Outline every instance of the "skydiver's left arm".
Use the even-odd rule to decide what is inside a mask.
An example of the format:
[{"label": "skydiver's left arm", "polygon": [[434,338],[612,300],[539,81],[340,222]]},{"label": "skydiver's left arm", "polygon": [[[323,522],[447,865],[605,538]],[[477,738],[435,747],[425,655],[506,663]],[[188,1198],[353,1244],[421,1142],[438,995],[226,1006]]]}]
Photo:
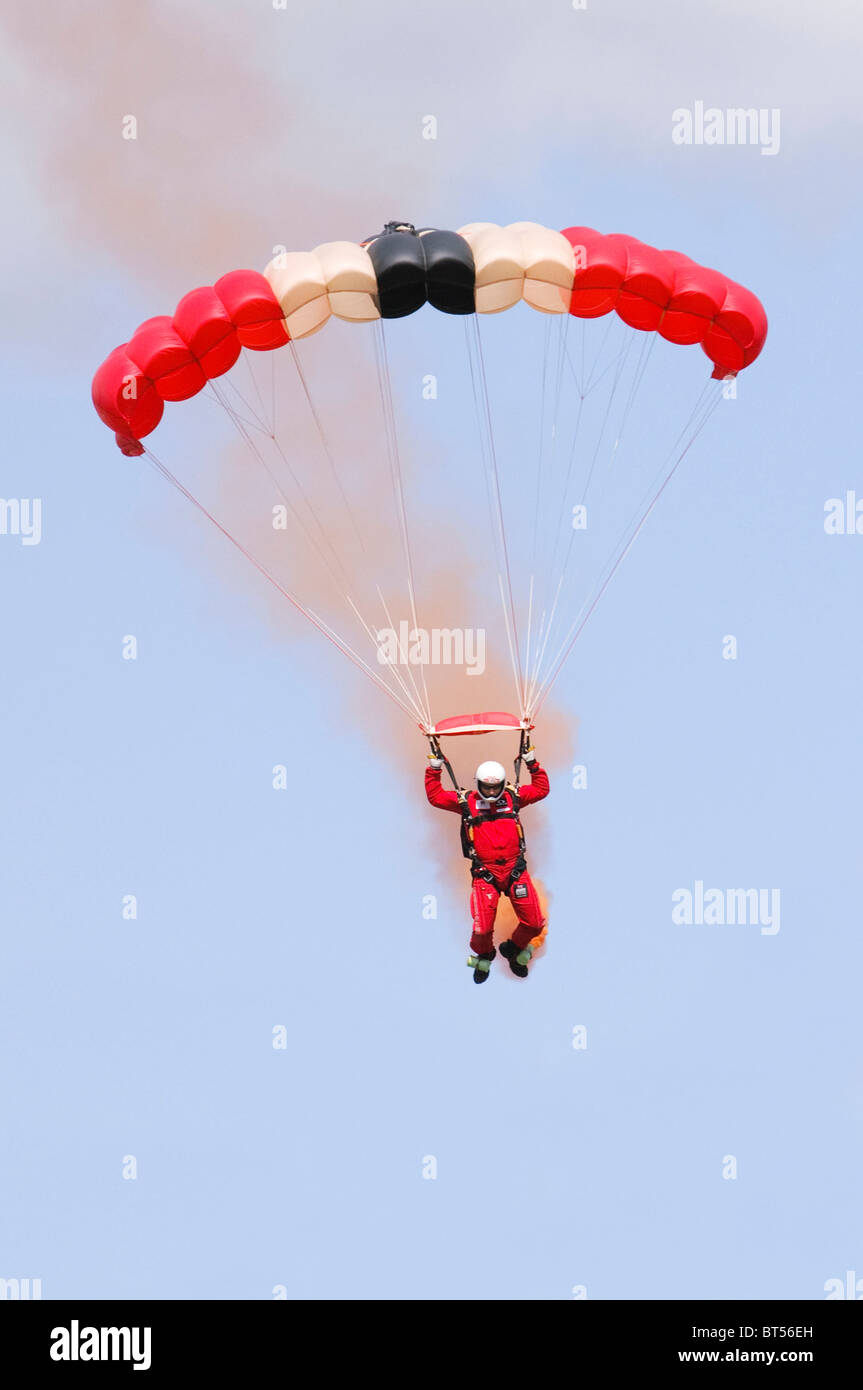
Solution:
[{"label": "skydiver's left arm", "polygon": [[519,791],[520,805],[525,806],[543,799],[549,794],[550,786],[548,775],[538,762],[535,750],[529,747],[525,755],[525,759],[531,779],[530,785],[520,787]]}]

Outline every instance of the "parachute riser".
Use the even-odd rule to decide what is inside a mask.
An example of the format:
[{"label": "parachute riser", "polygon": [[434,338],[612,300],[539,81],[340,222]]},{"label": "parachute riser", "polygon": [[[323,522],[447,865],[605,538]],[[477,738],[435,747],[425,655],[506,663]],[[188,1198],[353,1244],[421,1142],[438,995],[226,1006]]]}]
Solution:
[{"label": "parachute riser", "polygon": [[450,762],[443,752],[439,740],[436,735],[428,735],[429,741],[433,756],[441,760],[447,771],[453,784],[455,790],[460,792],[461,788],[456,777],[452,766]]},{"label": "parachute riser", "polygon": [[514,784],[517,791],[520,783],[521,766],[530,743],[529,730],[522,728],[520,736],[519,751],[514,763]]},{"label": "parachute riser", "polygon": [[[442,749],[438,736],[434,734],[427,734],[432,754],[435,758],[440,759],[447,771],[452,782],[454,789],[458,791],[462,790],[451,764]],[[517,756],[514,762],[514,785],[517,791],[520,784],[521,766],[530,743],[530,736],[529,729],[523,728],[520,732],[519,748]]]}]

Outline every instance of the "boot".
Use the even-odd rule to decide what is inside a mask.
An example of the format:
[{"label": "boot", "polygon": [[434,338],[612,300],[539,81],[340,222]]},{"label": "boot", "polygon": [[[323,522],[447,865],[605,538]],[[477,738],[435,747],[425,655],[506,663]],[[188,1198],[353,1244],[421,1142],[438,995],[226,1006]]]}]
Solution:
[{"label": "boot", "polygon": [[475,983],[482,983],[487,980],[491,964],[495,957],[496,953],[495,948],[489,952],[483,953],[477,956],[472,954],[467,961],[468,966],[474,968],[474,973],[473,978]]},{"label": "boot", "polygon": [[519,978],[526,978],[528,974],[528,965],[533,953],[532,947],[517,948],[512,938],[500,944],[500,952],[508,961],[512,972]]}]

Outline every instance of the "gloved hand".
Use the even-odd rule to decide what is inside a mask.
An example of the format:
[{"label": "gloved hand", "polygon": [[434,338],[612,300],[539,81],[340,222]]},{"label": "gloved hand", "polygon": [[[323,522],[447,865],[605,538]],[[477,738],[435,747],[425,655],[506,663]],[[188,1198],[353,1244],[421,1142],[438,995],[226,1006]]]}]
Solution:
[{"label": "gloved hand", "polygon": [[443,759],[436,757],[432,754],[428,754],[428,765],[433,769],[438,770],[443,767]]},{"label": "gloved hand", "polygon": [[524,761],[529,765],[538,760],[537,759],[536,750],[531,746],[525,750],[523,757]]}]

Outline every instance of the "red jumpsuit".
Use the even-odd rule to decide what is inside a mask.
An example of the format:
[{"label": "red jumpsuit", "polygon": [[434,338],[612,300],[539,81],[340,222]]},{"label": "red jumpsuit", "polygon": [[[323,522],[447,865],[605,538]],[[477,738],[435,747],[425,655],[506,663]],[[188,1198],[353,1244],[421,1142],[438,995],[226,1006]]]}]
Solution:
[{"label": "red jumpsuit", "polygon": [[[495,881],[491,883],[474,877],[471,898],[472,927],[471,950],[478,955],[491,952],[493,945],[493,929],[501,891],[507,891],[519,923],[511,938],[517,948],[522,949],[541,932],[544,922],[538,893],[528,873],[523,871],[509,887],[510,876],[521,850],[517,825],[510,816],[477,824],[474,829],[474,848],[483,867],[491,872]],[[456,792],[441,787],[441,769],[426,767],[425,787],[428,800],[433,806],[462,814]],[[535,761],[530,768],[531,784],[519,788],[519,810],[544,798],[549,792],[549,780],[546,772]],[[476,813],[478,792],[468,792],[468,804],[472,815]]]}]

